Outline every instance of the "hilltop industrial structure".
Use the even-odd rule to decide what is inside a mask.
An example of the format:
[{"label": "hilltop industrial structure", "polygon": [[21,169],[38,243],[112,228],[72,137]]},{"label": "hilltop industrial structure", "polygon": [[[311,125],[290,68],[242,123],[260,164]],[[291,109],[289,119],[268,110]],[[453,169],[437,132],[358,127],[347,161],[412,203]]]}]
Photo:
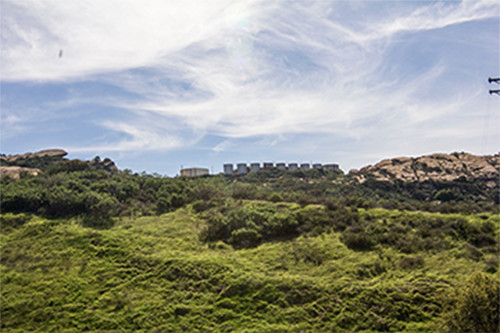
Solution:
[{"label": "hilltop industrial structure", "polygon": [[[244,175],[253,172],[257,172],[261,170],[265,170],[276,169],[285,171],[308,170],[312,169],[323,170],[329,172],[341,172],[340,168],[338,164],[304,163],[299,164],[297,163],[277,163],[267,162],[263,163],[255,162],[250,164],[244,163],[239,163],[235,165],[230,163],[223,165],[223,174],[228,176],[235,175]],[[209,169],[194,167],[192,168],[185,168],[180,170],[180,176],[189,178],[209,175]]]},{"label": "hilltop industrial structure", "polygon": [[[298,163],[289,163],[288,166],[284,163],[275,163],[267,162],[262,164],[258,163],[252,163],[249,165],[245,163],[237,163],[235,169],[233,164],[223,164],[223,171],[225,175],[234,175],[235,173],[239,175],[243,175],[252,172],[257,172],[262,169],[267,170],[275,168],[281,170],[295,171],[296,170],[307,170],[311,169],[311,164],[307,163],[303,163],[299,165]],[[338,164],[324,164],[316,163],[312,165],[312,169],[324,170],[325,171],[340,172],[340,168]]]},{"label": "hilltop industrial structure", "polygon": [[181,169],[181,177],[190,177],[188,178],[195,177],[204,176],[209,175],[209,170],[205,168],[184,168],[186,169]]}]

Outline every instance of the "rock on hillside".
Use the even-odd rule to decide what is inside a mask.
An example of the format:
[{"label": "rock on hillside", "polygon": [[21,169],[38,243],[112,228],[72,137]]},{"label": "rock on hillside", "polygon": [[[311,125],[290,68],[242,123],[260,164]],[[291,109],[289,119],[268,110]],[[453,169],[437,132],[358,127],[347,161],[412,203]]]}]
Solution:
[{"label": "rock on hillside", "polygon": [[29,153],[13,155],[0,154],[0,177],[8,176],[9,178],[19,179],[22,173],[37,175],[43,170],[48,167],[60,166],[61,170],[70,171],[80,169],[86,165],[90,168],[104,170],[111,172],[119,172],[119,170],[111,159],[107,158],[101,160],[98,156],[89,161],[69,160],[63,157],[67,155],[67,152],[61,149],[51,149],[47,150],[44,150],[33,153]]},{"label": "rock on hillside", "polygon": [[440,182],[451,182],[460,179],[482,179],[487,181],[487,187],[493,187],[498,186],[500,163],[500,155],[496,155],[478,156],[461,152],[463,153],[441,154],[433,154],[415,158],[403,157],[383,160],[375,165],[365,167],[360,170],[351,170],[349,174],[357,183],[362,183],[369,179],[391,182],[398,180],[405,182],[421,182],[430,180]]},{"label": "rock on hillside", "polygon": [[13,164],[17,162],[22,160],[26,160],[36,158],[50,157],[57,158],[62,158],[67,155],[67,152],[61,149],[47,149],[49,150],[44,150],[33,153],[29,153],[14,155],[8,155],[0,154],[0,161],[4,164]]},{"label": "rock on hillside", "polygon": [[23,172],[30,175],[35,176],[39,174],[40,170],[36,168],[30,168],[15,166],[0,166],[0,178],[3,177],[9,177],[13,179],[18,179],[22,176],[21,175]]},{"label": "rock on hillside", "polygon": [[111,159],[107,158],[103,160],[101,160],[98,156],[88,162],[90,166],[94,167],[98,169],[103,169],[112,172],[119,172],[119,170]]}]

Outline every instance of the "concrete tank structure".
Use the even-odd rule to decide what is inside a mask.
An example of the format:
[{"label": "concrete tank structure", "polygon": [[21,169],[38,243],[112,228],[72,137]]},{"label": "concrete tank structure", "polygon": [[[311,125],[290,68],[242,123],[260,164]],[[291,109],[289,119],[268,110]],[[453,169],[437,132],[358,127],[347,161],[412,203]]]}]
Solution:
[{"label": "concrete tank structure", "polygon": [[239,175],[243,175],[248,173],[248,167],[246,163],[241,163],[237,164],[237,172]]},{"label": "concrete tank structure", "polygon": [[223,166],[224,174],[227,175],[233,175],[234,170],[233,168],[233,164],[224,164]]},{"label": "concrete tank structure", "polygon": [[251,163],[250,166],[250,171],[253,172],[258,172],[260,169],[260,163]]},{"label": "concrete tank structure", "polygon": [[[311,168],[319,170],[323,170],[329,172],[342,172],[338,164],[330,163],[329,164],[315,163],[311,165],[310,163],[288,163],[288,167],[286,163],[280,162],[275,164],[270,162],[260,163],[258,162],[254,162],[249,165],[245,163],[240,163],[236,164],[236,170],[233,164],[229,163],[223,165],[223,169],[224,175],[234,175],[235,173],[239,175],[243,175],[252,172],[257,172],[263,169],[267,170],[272,169],[275,167],[279,170],[295,171],[299,169],[304,170],[310,170]],[[200,171],[198,172],[193,172],[196,174],[204,174],[205,171]],[[189,173],[186,170],[183,175]]]},{"label": "concrete tank structure", "polygon": [[322,166],[325,171],[332,172],[340,172],[340,168],[338,164],[326,164]]},{"label": "concrete tank structure", "polygon": [[272,169],[274,167],[274,163],[270,162],[266,162],[264,163],[263,164],[263,169]]}]

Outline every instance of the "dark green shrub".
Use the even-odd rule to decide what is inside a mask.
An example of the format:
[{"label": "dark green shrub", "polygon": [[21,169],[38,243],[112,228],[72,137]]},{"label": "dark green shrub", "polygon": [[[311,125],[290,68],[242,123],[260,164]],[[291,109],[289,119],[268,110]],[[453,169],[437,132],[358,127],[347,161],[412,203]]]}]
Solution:
[{"label": "dark green shrub", "polygon": [[194,210],[198,213],[202,212],[214,207],[219,203],[213,200],[208,201],[204,200],[197,200],[191,204]]},{"label": "dark green shrub", "polygon": [[485,271],[489,273],[496,273],[499,269],[499,259],[497,255],[495,255],[487,258],[485,261],[486,266]]},{"label": "dark green shrub", "polygon": [[473,245],[467,243],[464,247],[462,251],[464,257],[471,259],[475,261],[479,261],[483,256],[483,253]]},{"label": "dark green shrub", "polygon": [[399,265],[401,268],[406,269],[414,269],[422,267],[424,264],[424,258],[421,256],[408,256],[410,257],[405,257],[400,260]]},{"label": "dark green shrub", "polygon": [[277,212],[271,215],[270,216],[262,232],[265,238],[270,239],[275,238],[295,236],[299,234],[297,228],[299,223],[296,219],[294,214],[289,211],[280,211],[282,212]]},{"label": "dark green shrub", "polygon": [[157,214],[162,214],[167,212],[171,209],[172,205],[171,202],[171,198],[167,195],[162,195],[157,199],[156,204],[157,210]]},{"label": "dark green shrub", "polygon": [[270,201],[276,203],[281,201],[284,199],[277,193],[272,193],[272,194],[268,196],[268,201]]},{"label": "dark green shrub", "polygon": [[326,208],[310,205],[302,208],[298,210],[295,214],[296,219],[299,225],[298,230],[301,234],[305,233],[309,233],[313,231],[317,234],[326,230],[331,225],[331,221],[330,217],[327,213]]},{"label": "dark green shrub", "polygon": [[437,200],[444,202],[446,202],[454,200],[458,198],[457,194],[453,191],[448,189],[444,189],[439,191],[434,195],[434,199]]},{"label": "dark green shrub", "polygon": [[360,217],[358,212],[356,208],[348,208],[342,207],[335,210],[329,208],[328,217],[330,223],[334,228],[336,232],[341,232],[349,226],[357,225],[360,221]]},{"label": "dark green shrub", "polygon": [[262,237],[258,230],[251,227],[244,227],[232,231],[230,236],[228,240],[229,244],[233,245],[236,248],[247,248],[256,246],[260,244]]},{"label": "dark green shrub", "polygon": [[256,195],[256,186],[252,184],[243,183],[239,182],[234,182],[232,185],[232,192],[231,196],[235,199],[251,199],[255,197]]},{"label": "dark green shrub", "polygon": [[224,184],[220,182],[215,180],[203,179],[198,179],[197,182],[191,190],[191,194],[193,195],[193,200],[203,200],[207,201],[212,200],[219,200],[223,198],[224,192]]},{"label": "dark green shrub", "polygon": [[358,265],[356,272],[357,276],[361,278],[369,278],[377,276],[386,272],[387,270],[386,266],[383,262],[379,261],[377,261],[373,263],[363,263]]},{"label": "dark green shrub", "polygon": [[170,206],[173,208],[179,208],[183,206],[186,202],[186,197],[181,194],[175,193],[173,193],[170,197]]},{"label": "dark green shrub", "polygon": [[375,244],[372,235],[371,235],[364,231],[359,232],[347,230],[341,234],[340,240],[349,248],[353,250],[363,251],[367,251],[372,249]]},{"label": "dark green shrub", "polygon": [[83,194],[83,202],[85,206],[86,210],[86,214],[84,215],[83,224],[86,226],[98,228],[108,228],[113,225],[112,216],[115,216],[115,211],[118,205],[118,201],[113,197],[109,195],[90,191]]},{"label": "dark green shrub", "polygon": [[329,249],[322,246],[320,242],[316,242],[311,238],[307,238],[305,239],[299,239],[292,243],[292,254],[295,261],[298,262],[312,263],[314,265],[320,265],[324,262],[332,258],[332,254]]},{"label": "dark green shrub", "polygon": [[0,214],[0,229],[3,232],[16,228],[23,225],[31,219],[31,216],[23,214],[18,214],[16,215],[8,213],[6,214]]}]

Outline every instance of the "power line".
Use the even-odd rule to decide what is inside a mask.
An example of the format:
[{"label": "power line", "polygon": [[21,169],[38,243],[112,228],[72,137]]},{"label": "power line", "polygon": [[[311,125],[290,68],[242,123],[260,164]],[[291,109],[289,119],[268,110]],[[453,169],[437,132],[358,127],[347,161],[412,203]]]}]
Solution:
[{"label": "power line", "polygon": [[[498,78],[490,78],[492,77],[488,78],[488,81],[490,84],[494,82],[495,83],[500,84],[500,77]],[[489,92],[490,96],[492,94],[496,94],[500,96],[500,89],[490,89]]]}]

